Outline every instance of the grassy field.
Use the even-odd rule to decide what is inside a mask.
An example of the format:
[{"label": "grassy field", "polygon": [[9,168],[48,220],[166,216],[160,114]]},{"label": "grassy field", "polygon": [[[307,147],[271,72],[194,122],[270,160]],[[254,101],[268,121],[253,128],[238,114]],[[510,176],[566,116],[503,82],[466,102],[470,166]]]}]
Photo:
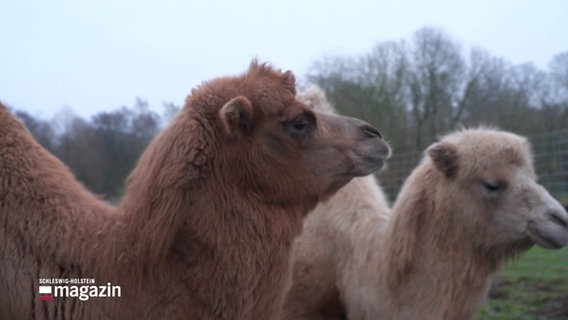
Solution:
[{"label": "grassy field", "polygon": [[477,315],[476,320],[496,319],[511,320],[517,319],[528,320],[559,319],[568,319],[568,248],[558,251],[546,250],[535,247],[515,261],[509,264],[494,281],[488,300]]}]

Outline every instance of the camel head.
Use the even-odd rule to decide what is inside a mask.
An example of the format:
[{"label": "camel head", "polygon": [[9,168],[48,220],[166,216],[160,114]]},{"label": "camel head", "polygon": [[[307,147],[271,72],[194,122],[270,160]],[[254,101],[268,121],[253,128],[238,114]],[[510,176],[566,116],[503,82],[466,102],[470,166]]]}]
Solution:
[{"label": "camel head", "polygon": [[269,66],[253,62],[247,72],[239,77],[222,79],[224,89],[223,94],[226,99],[217,113],[218,121],[223,132],[222,145],[224,161],[231,164],[232,169],[226,173],[240,183],[243,191],[251,191],[271,202],[287,203],[292,199],[312,199],[310,206],[315,206],[316,202],[329,196],[356,176],[365,176],[382,168],[386,160],[390,155],[390,149],[379,131],[364,121],[348,117],[318,112],[296,99],[295,78],[291,71],[281,72],[273,69]]},{"label": "camel head", "polygon": [[485,129],[473,129],[456,132],[443,138],[427,150],[427,154],[441,177],[441,186],[435,195],[441,204],[449,199],[457,205],[452,212],[457,215],[453,221],[464,233],[471,235],[471,242],[504,249],[520,246],[526,247],[534,243],[544,248],[555,249],[568,245],[568,214],[561,204],[552,197],[545,188],[538,184],[532,162],[532,156],[529,142],[522,137],[509,133]]}]

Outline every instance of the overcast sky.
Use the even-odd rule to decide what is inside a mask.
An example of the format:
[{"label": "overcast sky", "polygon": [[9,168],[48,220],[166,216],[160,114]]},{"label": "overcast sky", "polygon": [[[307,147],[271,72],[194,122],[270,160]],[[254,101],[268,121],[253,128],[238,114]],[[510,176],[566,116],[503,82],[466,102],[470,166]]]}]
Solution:
[{"label": "overcast sky", "polygon": [[257,0],[226,1],[148,0],[3,0],[0,4],[0,101],[44,118],[50,118],[64,107],[72,108],[77,114],[87,117],[99,111],[133,105],[136,96],[146,100],[159,112],[163,101],[182,104],[190,89],[205,80],[220,76],[237,74],[245,70],[253,57],[272,62],[278,68],[294,70],[300,80],[312,62],[328,55],[362,54],[369,51],[377,43],[389,40],[409,39],[417,29],[428,26],[441,28],[465,46],[478,46],[515,63],[532,62],[544,69],[553,55],[568,50],[568,1],[562,0],[432,0],[428,1],[386,0],[285,0],[279,1]]}]

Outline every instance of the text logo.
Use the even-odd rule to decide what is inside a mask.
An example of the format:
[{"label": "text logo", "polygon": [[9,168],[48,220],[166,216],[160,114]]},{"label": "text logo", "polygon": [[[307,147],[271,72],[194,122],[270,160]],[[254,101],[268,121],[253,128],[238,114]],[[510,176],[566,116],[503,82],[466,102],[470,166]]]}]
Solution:
[{"label": "text logo", "polygon": [[94,285],[95,283],[94,279],[40,279],[39,293],[41,301],[49,301],[55,298],[77,298],[82,301],[86,301],[92,298],[97,298],[122,297],[121,287],[117,285],[113,285],[109,282],[105,285]]},{"label": "text logo", "polygon": [[48,300],[52,300],[52,287],[50,286],[39,286],[39,288],[40,300],[44,301]]}]

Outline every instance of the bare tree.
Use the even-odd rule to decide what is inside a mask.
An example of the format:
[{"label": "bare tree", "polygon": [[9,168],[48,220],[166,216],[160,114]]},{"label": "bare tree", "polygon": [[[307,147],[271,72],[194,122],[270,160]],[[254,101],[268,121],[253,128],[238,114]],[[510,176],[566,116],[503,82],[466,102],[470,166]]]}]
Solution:
[{"label": "bare tree", "polygon": [[455,121],[454,117],[459,103],[466,71],[466,65],[463,58],[461,46],[446,35],[441,30],[430,28],[423,28],[414,33],[411,64],[407,82],[410,89],[410,109],[413,117],[415,129],[415,147],[420,149],[433,140],[438,133],[449,130]]},{"label": "bare tree", "polygon": [[26,127],[31,133],[37,141],[47,149],[53,152],[55,148],[56,140],[56,135],[55,131],[49,122],[39,119],[35,118],[28,113],[23,111],[16,111],[15,114],[18,118]]},{"label": "bare tree", "polygon": [[564,52],[554,56],[549,63],[549,71],[545,80],[545,84],[541,88],[542,122],[547,129],[552,130],[559,130],[563,128],[568,128],[568,52]]},{"label": "bare tree", "polygon": [[552,59],[549,64],[550,73],[552,77],[559,85],[568,90],[568,50],[567,52],[563,52],[555,55]]}]

